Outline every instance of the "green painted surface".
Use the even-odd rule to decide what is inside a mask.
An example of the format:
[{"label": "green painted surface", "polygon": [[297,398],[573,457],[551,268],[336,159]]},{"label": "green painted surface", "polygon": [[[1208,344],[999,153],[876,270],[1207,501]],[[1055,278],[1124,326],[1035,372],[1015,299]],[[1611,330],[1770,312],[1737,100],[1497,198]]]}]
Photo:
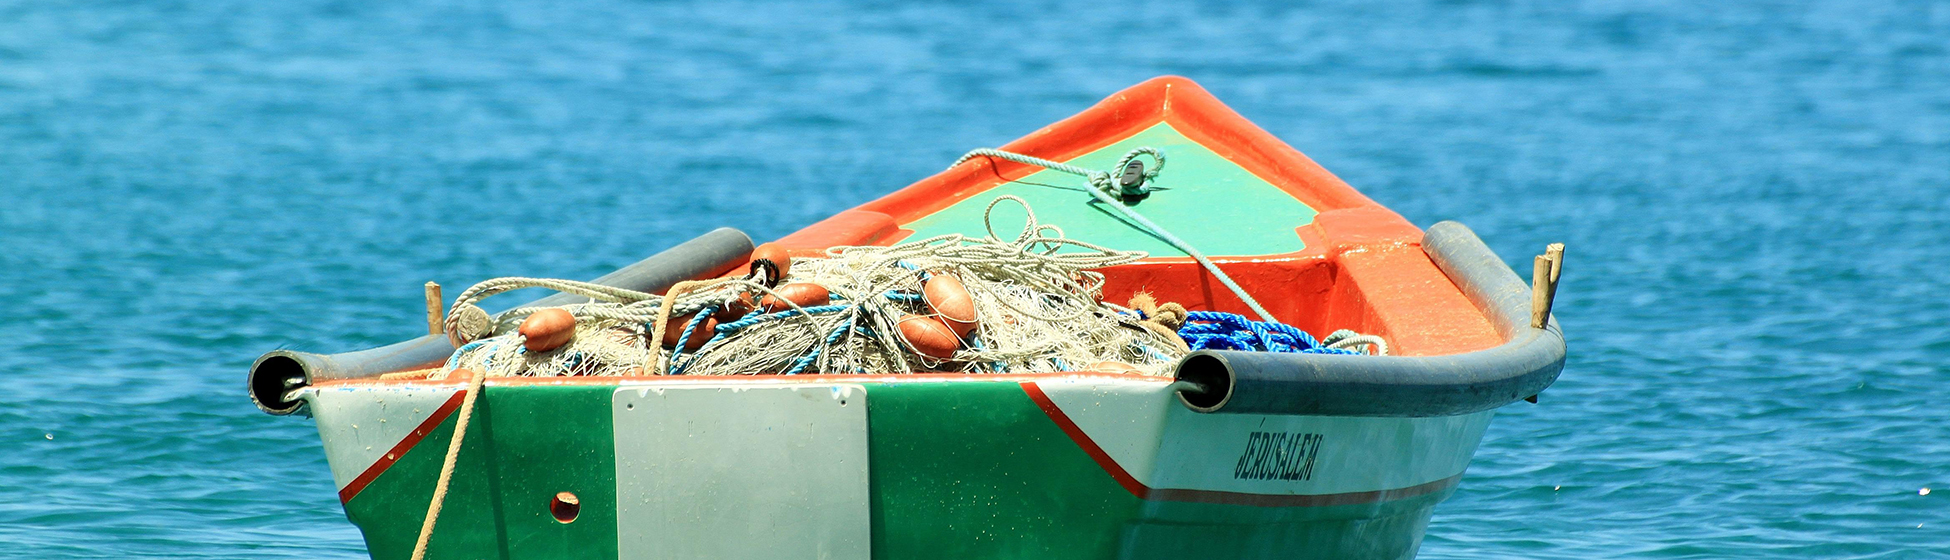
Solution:
[{"label": "green painted surface", "polygon": [[[1398,558],[1414,550],[1432,509],[1447,493],[1387,503],[1317,508],[1278,508],[1141,501],[1120,486],[1012,382],[868,384],[872,551],[876,559],[991,558],[1111,559],[1116,558]],[[429,558],[615,558],[617,553],[614,439],[611,402],[615,386],[528,386],[490,389],[479,404],[430,551]],[[348,515],[364,532],[374,559],[404,559],[410,554],[456,419],[450,418],[345,507]],[[549,498],[561,490],[577,493],[583,505],[579,519],[569,525],[556,522],[547,513]]]},{"label": "green painted surface", "polygon": [[1141,501],[1124,489],[1033,403],[1015,382],[868,385],[874,558],[881,559],[975,558],[1058,558],[1062,559],[1167,558],[1398,558],[1413,552],[1432,509],[1447,493],[1381,504],[1309,508],[1282,508]]},{"label": "green painted surface", "polygon": [[[609,403],[614,387],[596,386],[489,388],[478,404],[429,548],[428,558],[613,558],[617,557],[614,454]],[[448,419],[345,506],[349,518],[362,529],[374,560],[410,558],[457,416]],[[576,492],[583,506],[577,520],[566,525],[555,521],[547,511],[552,497],[559,491]]]},{"label": "green painted surface", "polygon": [[[452,415],[344,506],[349,519],[361,529],[373,560],[409,559],[425,515],[458,415]],[[484,475],[491,461],[492,445],[491,428],[469,434],[457,459],[456,468],[436,529],[429,543],[429,558],[506,558],[501,548],[496,479]],[[477,403],[476,417],[470,424],[470,432],[482,426],[481,417],[490,413],[491,403]]]},{"label": "green painted surface", "polygon": [[873,557],[880,559],[967,558],[1031,558],[1076,559],[1115,558],[1125,522],[1136,514],[1141,502],[1123,489],[1044,414],[1015,382],[870,384],[869,404]]},{"label": "green painted surface", "polygon": [[[1130,207],[1207,254],[1247,256],[1288,253],[1305,248],[1294,229],[1312,223],[1316,210],[1161,123],[1112,145],[1066,162],[1089,169],[1108,169],[1134,147],[1149,146],[1162,149],[1168,158],[1165,168],[1152,184],[1157,191]],[[1180,256],[1184,254],[1163,241],[1126,224],[1116,211],[1102,206],[1086,190],[1087,181],[1075,175],[1046,170],[997,187],[903,226],[916,232],[909,240],[950,233],[983,237],[983,211],[997,195],[1015,195],[1029,202],[1041,223],[1059,225],[1068,237],[1122,250],[1143,250],[1157,256]],[[1003,203],[994,217],[997,234],[1011,240],[1025,217],[1017,205]]]},{"label": "green painted surface", "polygon": [[[488,394],[494,402],[493,429],[496,440],[496,476],[500,481],[500,512],[505,524],[505,549],[511,558],[590,559],[612,559],[617,557],[617,513],[612,398],[615,386],[542,386],[502,388]],[[571,523],[558,523],[548,511],[554,495],[564,491],[575,493],[581,501],[580,515]]]}]

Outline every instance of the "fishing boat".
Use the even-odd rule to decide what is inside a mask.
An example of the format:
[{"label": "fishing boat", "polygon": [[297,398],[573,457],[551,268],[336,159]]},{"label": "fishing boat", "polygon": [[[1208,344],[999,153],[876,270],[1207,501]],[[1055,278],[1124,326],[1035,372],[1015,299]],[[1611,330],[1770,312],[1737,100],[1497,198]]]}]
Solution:
[{"label": "fishing boat", "polygon": [[[438,333],[376,349],[329,355],[280,350],[260,356],[249,375],[250,397],[266,413],[314,417],[344,510],[376,558],[1057,558],[1412,558],[1437,505],[1455,491],[1496,409],[1543,392],[1564,367],[1565,341],[1549,310],[1562,260],[1556,250],[1536,259],[1530,286],[1463,225],[1443,221],[1424,230],[1371,200],[1184,78],[1162,76],[1117,93],[1095,106],[995,150],[978,151],[944,171],[772,242],[757,256],[751,239],[734,230],[716,230],[592,282],[647,293],[672,292],[682,282],[762,274],[777,261],[828,258],[835,247],[883,247],[950,234],[989,237],[998,197],[1013,197],[1069,237],[1149,256],[1100,269],[1102,299],[1123,302],[1141,293],[1197,311],[1271,319],[1316,338],[1344,328],[1385,340],[1386,355],[1207,349],[1188,352],[1153,371],[1072,362],[1064,371],[821,371],[710,376],[657,374],[514,377],[415,374],[453,362],[467,341]],[[531,309],[588,300],[570,292],[531,303]],[[434,300],[433,331],[456,317]]]}]

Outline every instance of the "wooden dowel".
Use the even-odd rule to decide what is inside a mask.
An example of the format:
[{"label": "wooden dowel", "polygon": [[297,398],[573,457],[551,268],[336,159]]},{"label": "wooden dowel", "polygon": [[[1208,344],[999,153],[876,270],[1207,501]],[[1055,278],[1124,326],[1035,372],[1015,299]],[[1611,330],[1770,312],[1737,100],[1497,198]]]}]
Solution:
[{"label": "wooden dowel", "polygon": [[1552,266],[1549,258],[1543,255],[1534,256],[1532,294],[1533,314],[1531,323],[1533,328],[1545,328],[1550,312],[1549,279]]},{"label": "wooden dowel", "polygon": [[435,282],[430,282],[425,283],[425,299],[429,334],[436,335],[443,333],[443,321],[444,317],[443,300],[441,293],[441,286]]},{"label": "wooden dowel", "polygon": [[1545,255],[1551,260],[1552,265],[1549,280],[1553,288],[1552,293],[1561,276],[1562,263],[1565,247],[1564,243],[1553,243],[1548,245]]},{"label": "wooden dowel", "polygon": [[1561,275],[1565,247],[1563,243],[1553,243],[1548,245],[1545,255],[1551,262],[1551,268],[1549,277],[1546,307],[1547,311],[1554,308],[1555,297]]}]

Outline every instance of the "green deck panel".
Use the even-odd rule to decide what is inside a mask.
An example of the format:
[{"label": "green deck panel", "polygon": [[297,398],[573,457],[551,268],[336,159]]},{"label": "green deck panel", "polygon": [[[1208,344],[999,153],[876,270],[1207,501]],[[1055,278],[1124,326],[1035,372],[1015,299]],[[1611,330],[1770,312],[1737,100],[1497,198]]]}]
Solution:
[{"label": "green deck panel", "polygon": [[[451,415],[343,506],[349,519],[361,529],[373,560],[404,560],[410,558],[459,415]],[[488,402],[479,402],[456,464],[456,474],[451,480],[441,514],[429,544],[428,558],[505,558],[500,539],[501,528],[498,510],[498,481],[486,474],[495,440],[480,420],[492,409]]]},{"label": "green deck panel", "polygon": [[[614,386],[538,386],[487,389],[483,392],[457,462],[448,495],[429,546],[428,558],[611,558],[617,556],[614,449],[610,402]],[[459,414],[450,417],[345,506],[349,518],[362,529],[374,560],[409,559]],[[549,501],[559,490],[576,492],[583,507],[574,523],[557,523],[548,512]]]},{"label": "green deck panel", "polygon": [[[506,526],[505,549],[511,558],[590,559],[614,559],[618,555],[615,451],[612,401],[616,386],[592,385],[584,386],[536,386],[499,388],[487,394],[495,401],[492,428],[499,439],[496,445],[496,476],[501,480],[501,514]],[[575,492],[581,504],[579,516],[567,525],[554,520],[548,509],[554,496],[561,491]]]},{"label": "green deck panel", "polygon": [[869,384],[869,406],[873,552],[876,559],[962,558],[1160,559],[1215,557],[1248,559],[1301,558],[1397,557],[1414,550],[1432,509],[1447,492],[1385,503],[1306,508],[1285,508],[1144,501],[1133,496],[1064,433],[1014,382],[964,383]]},{"label": "green deck panel", "polygon": [[964,558],[1055,558],[1075,560],[1115,558],[1124,524],[1138,512],[1141,501],[1122,488],[1038,408],[1018,384],[1006,382],[904,383],[869,386],[870,474],[873,557],[879,559]]},{"label": "green deck panel", "polygon": [[[1153,183],[1155,192],[1130,207],[1208,255],[1255,256],[1294,252],[1305,248],[1294,229],[1311,223],[1318,211],[1178,132],[1169,125],[1161,123],[1110,146],[1065,162],[1089,169],[1110,169],[1127,152],[1142,145],[1160,148],[1166,155],[1166,167]],[[1060,226],[1067,237],[1121,250],[1143,250],[1155,256],[1183,256],[1182,252],[1165,242],[1123,222],[1124,218],[1089,195],[1084,178],[1047,169],[1011,183],[1006,183],[902,226],[915,231],[910,240],[951,233],[982,237],[984,208],[999,195],[1017,195],[1030,203],[1040,223]],[[998,235],[1012,240],[1025,218],[1018,205],[1002,203],[994,216]]]}]

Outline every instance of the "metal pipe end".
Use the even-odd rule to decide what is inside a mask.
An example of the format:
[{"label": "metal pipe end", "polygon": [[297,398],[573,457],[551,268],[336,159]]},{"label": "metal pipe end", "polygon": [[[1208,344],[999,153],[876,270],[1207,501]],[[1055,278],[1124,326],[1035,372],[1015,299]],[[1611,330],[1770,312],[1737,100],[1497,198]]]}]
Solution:
[{"label": "metal pipe end", "polygon": [[310,381],[304,365],[296,352],[279,350],[264,354],[253,363],[247,379],[248,389],[253,403],[261,410],[268,414],[281,416],[293,414],[303,407],[305,401],[286,399],[293,391],[308,385]]},{"label": "metal pipe end", "polygon": [[1187,388],[1179,391],[1178,396],[1182,404],[1197,412],[1210,413],[1219,411],[1230,401],[1236,382],[1236,378],[1229,364],[1221,354],[1199,351],[1188,355],[1179,362],[1175,370],[1175,380],[1191,384],[1198,389]]}]

